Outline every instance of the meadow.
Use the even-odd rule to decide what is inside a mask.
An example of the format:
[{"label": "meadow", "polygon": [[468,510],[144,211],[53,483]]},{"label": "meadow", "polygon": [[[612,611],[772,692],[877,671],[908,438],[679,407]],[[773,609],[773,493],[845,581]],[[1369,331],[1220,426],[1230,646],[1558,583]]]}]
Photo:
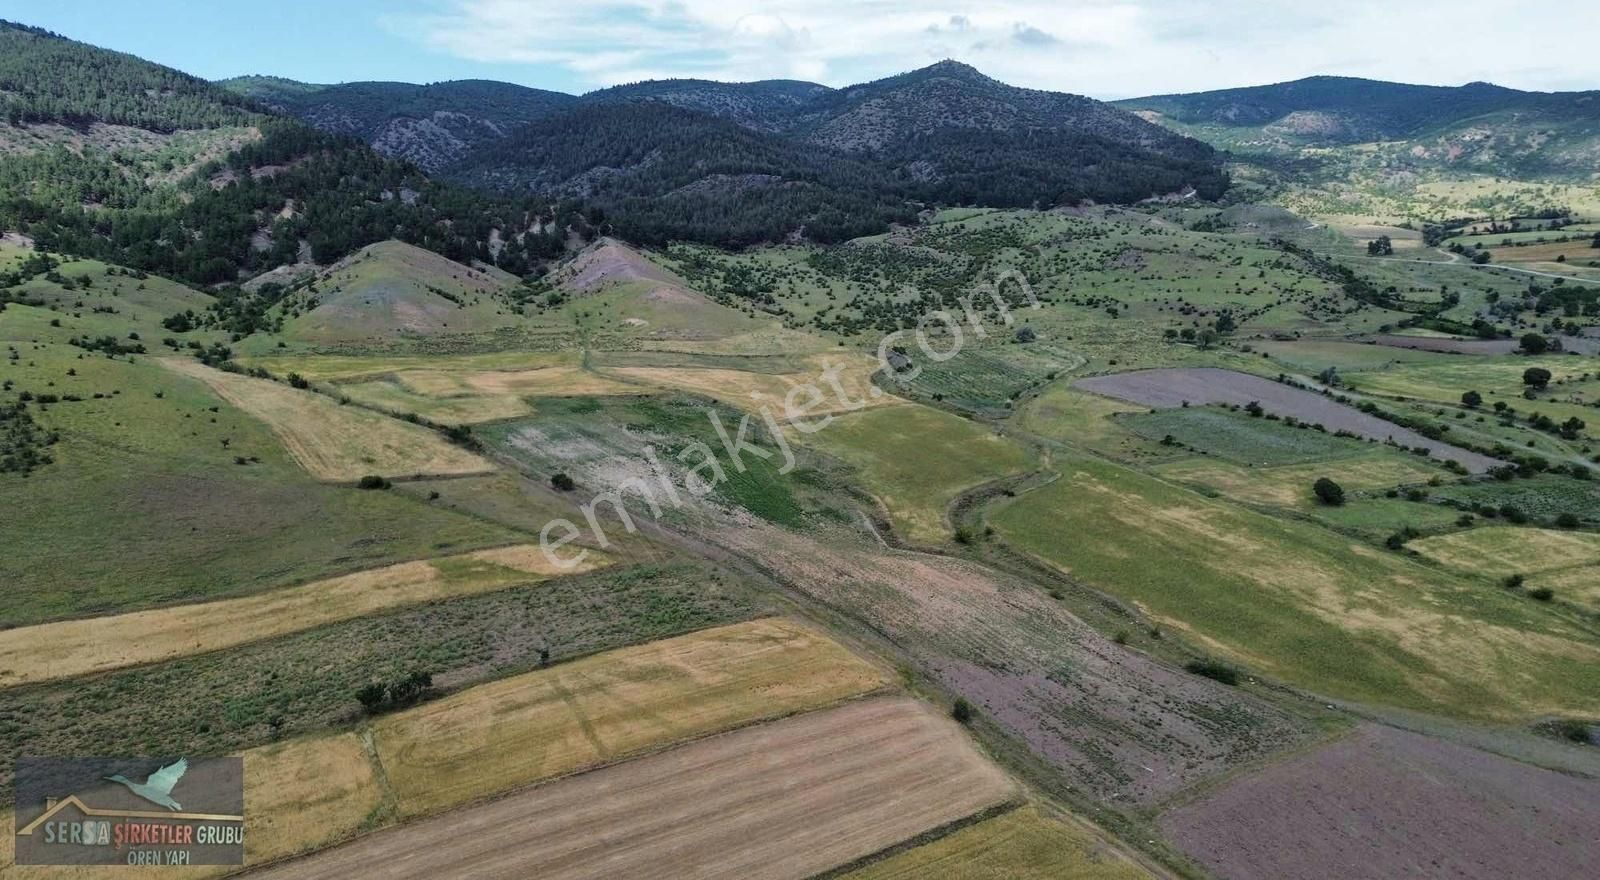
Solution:
[{"label": "meadow", "polygon": [[1469,718],[1510,719],[1543,713],[1593,713],[1598,649],[1587,632],[1529,600],[1428,569],[1394,553],[1361,546],[1309,524],[1257,514],[1191,493],[1111,463],[1075,456],[1056,459],[1062,478],[997,508],[990,518],[1005,540],[1082,581],[1130,601],[1207,650],[1284,681],[1331,697],[1404,706]]}]

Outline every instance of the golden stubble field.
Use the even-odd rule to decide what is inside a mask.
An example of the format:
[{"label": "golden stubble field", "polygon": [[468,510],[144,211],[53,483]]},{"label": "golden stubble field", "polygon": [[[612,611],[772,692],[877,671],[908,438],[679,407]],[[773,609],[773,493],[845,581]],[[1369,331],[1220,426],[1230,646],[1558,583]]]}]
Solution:
[{"label": "golden stubble field", "polygon": [[592,549],[581,565],[566,570],[553,567],[536,545],[516,545],[431,560],[407,562],[245,597],[103,617],[64,621],[0,631],[0,688],[36,683],[138,665],[155,663],[271,638],[420,603],[488,592],[555,576],[593,570],[609,564],[607,556]]},{"label": "golden stubble field", "polygon": [[167,357],[160,362],[173,372],[203,381],[222,398],[267,424],[297,462],[312,475],[325,481],[352,481],[367,475],[398,477],[416,475],[446,475],[480,473],[495,470],[491,462],[447,442],[433,431],[357,407],[345,406],[313,392],[299,390],[270,381],[213,369],[193,361]]},{"label": "golden stubble field", "polygon": [[357,876],[379,864],[387,878],[428,878],[447,875],[554,880],[695,877],[710,880],[756,877],[797,880],[846,864],[1016,797],[1016,786],[974,748],[961,728],[926,705],[904,697],[885,697],[759,725],[537,787],[515,795],[378,834],[262,873],[273,880]]}]

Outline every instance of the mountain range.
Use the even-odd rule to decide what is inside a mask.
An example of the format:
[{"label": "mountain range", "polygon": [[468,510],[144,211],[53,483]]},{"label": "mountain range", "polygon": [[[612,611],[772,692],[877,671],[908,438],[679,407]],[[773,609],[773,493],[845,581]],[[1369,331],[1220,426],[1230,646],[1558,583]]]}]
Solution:
[{"label": "mountain range", "polygon": [[1527,92],[1478,81],[1457,87],[1402,84],[1347,77],[1317,76],[1285,83],[1196,93],[1154,96],[1113,102],[1145,119],[1238,153],[1271,153],[1372,143],[1390,146],[1396,154],[1430,165],[1506,175],[1555,175],[1588,179],[1600,165],[1600,92]]}]

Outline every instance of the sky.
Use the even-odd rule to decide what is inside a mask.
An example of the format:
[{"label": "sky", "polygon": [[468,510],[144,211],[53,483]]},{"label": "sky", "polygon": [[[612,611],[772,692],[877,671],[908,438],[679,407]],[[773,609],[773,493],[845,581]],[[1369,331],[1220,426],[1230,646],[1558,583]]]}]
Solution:
[{"label": "sky", "polygon": [[493,79],[575,93],[642,79],[693,77],[722,80],[801,79],[836,86],[877,79],[953,57],[1008,83],[1108,99],[1273,83],[1321,73],[1453,86],[1478,79],[1534,90],[1600,90],[1600,14],[1581,13],[1584,3],[1510,7],[1502,0],[1319,0],[1004,0],[1000,2],[943,2],[936,0],[276,0],[267,3],[230,0],[0,0],[0,18],[42,26],[79,40],[128,52],[211,79],[256,72],[309,81]]}]

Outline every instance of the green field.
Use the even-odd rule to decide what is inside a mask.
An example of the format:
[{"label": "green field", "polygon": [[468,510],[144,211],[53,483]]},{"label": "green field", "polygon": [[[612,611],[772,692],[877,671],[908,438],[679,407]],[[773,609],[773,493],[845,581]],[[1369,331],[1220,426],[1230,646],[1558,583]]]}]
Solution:
[{"label": "green field", "polygon": [[1355,439],[1342,437],[1309,428],[1291,427],[1279,421],[1257,418],[1223,407],[1182,407],[1123,417],[1118,421],[1140,436],[1157,441],[1170,437],[1177,443],[1203,454],[1253,466],[1268,466],[1355,457],[1371,454],[1373,445]]},{"label": "green field", "polygon": [[28,407],[38,423],[61,437],[48,451],[55,462],[28,474],[0,473],[0,489],[12,514],[0,519],[0,543],[9,549],[0,560],[0,578],[9,588],[0,626],[241,594],[393,562],[519,540],[519,533],[387,492],[367,492],[317,483],[303,472],[266,426],[225,403],[202,383],[167,370],[143,356],[109,358],[57,342],[27,342],[29,309],[12,305],[0,320],[0,331],[20,353],[16,361],[0,357],[0,379],[15,384],[0,402],[16,399],[21,393],[73,395],[83,399]]},{"label": "green field", "polygon": [[795,435],[796,441],[807,443],[856,467],[863,487],[884,502],[895,528],[912,542],[938,544],[948,541],[952,531],[945,510],[962,491],[999,478],[1027,471],[1033,464],[1033,456],[1017,442],[956,416],[914,404],[867,411],[841,417],[822,431],[807,437]]},{"label": "green field", "polygon": [[1591,636],[1528,600],[1420,566],[1396,554],[1364,547],[1305,523],[1262,516],[1182,490],[1127,469],[1093,459],[1077,457],[1057,462],[1063,477],[1000,508],[991,518],[1005,539],[1087,583],[1133,602],[1204,648],[1284,681],[1332,696],[1479,718],[1514,719],[1556,712],[1584,714],[1599,710],[1600,653]]}]

